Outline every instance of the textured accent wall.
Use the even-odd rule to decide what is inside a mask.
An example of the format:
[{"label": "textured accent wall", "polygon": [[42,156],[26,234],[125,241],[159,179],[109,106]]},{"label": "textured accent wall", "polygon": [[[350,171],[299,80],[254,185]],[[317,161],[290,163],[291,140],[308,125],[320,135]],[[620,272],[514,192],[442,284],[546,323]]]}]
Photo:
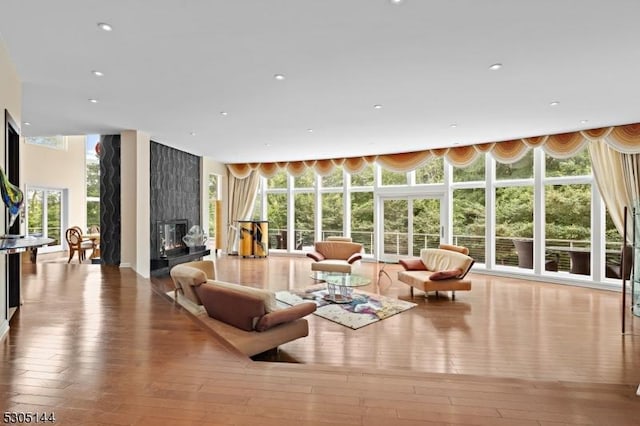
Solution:
[{"label": "textured accent wall", "polygon": [[101,146],[100,171],[100,214],[101,236],[100,248],[102,264],[119,265],[121,261],[121,154],[120,149],[121,144],[120,135],[102,135],[100,140]]},{"label": "textured accent wall", "polygon": [[158,258],[156,225],[159,220],[188,219],[188,227],[200,224],[200,157],[151,141],[150,164],[150,189],[151,205],[150,209],[151,221],[151,259]]}]

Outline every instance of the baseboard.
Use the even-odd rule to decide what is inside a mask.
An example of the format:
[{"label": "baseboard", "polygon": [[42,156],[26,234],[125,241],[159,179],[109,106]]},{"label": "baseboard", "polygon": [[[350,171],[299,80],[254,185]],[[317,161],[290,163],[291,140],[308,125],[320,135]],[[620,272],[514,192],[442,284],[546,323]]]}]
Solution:
[{"label": "baseboard", "polygon": [[1,322],[0,325],[0,342],[4,340],[8,334],[9,328],[9,324],[7,320],[3,320],[2,324]]},{"label": "baseboard", "polygon": [[132,268],[132,267],[131,263],[120,263],[119,267],[122,268]]}]

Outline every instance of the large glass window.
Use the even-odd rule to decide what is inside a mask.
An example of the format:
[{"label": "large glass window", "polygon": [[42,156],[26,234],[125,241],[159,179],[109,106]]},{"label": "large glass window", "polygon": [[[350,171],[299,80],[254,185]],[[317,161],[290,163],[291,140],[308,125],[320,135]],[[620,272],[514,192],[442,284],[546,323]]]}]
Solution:
[{"label": "large glass window", "polygon": [[329,236],[341,236],[344,234],[343,229],[344,218],[343,205],[343,195],[341,191],[340,193],[324,193],[321,195],[322,209],[322,240],[325,240]]},{"label": "large glass window", "polygon": [[294,195],[295,223],[294,233],[295,239],[295,250],[302,250],[306,247],[312,247],[315,239],[314,214],[315,209],[314,194],[305,192],[303,193],[297,193]]},{"label": "large glass window", "polygon": [[86,209],[87,215],[86,220],[87,228],[100,227],[100,164],[96,146],[99,141],[99,135],[88,135],[86,139]]},{"label": "large glass window", "polygon": [[54,239],[54,242],[48,246],[42,248],[43,252],[61,249],[64,236],[62,233],[63,213],[63,191],[56,189],[34,188],[27,188],[27,195],[26,217],[27,225],[27,235],[40,236]]},{"label": "large glass window", "polygon": [[381,183],[383,186],[398,185],[408,185],[407,173],[401,172],[395,172],[387,170],[383,168],[381,171]]},{"label": "large glass window", "polygon": [[350,175],[351,177],[351,187],[369,187],[373,188],[374,182],[374,165],[367,165],[360,173]]},{"label": "large glass window", "polygon": [[371,254],[375,254],[374,235],[374,194],[373,190],[375,170],[373,165],[369,165],[359,173],[350,175],[351,183],[350,193],[351,211],[351,230],[350,234],[353,241],[363,244],[365,253]]},{"label": "large glass window", "polygon": [[363,244],[366,253],[374,254],[375,250],[374,241],[374,195],[372,190],[365,192],[351,192],[350,196],[351,202],[351,237],[353,241]]},{"label": "large glass window", "polygon": [[[450,242],[468,247],[478,266],[484,263],[491,270],[495,262],[488,264],[487,253],[493,254],[496,264],[531,269],[535,267],[534,257],[539,247],[546,258],[540,263],[548,271],[557,270],[578,277],[570,250],[587,252],[583,257],[597,257],[603,271],[619,256],[620,238],[608,217],[605,227],[596,222],[597,231],[606,233],[606,253],[591,253],[594,232],[591,228],[594,208],[601,206],[601,201],[592,202],[593,180],[588,151],[584,150],[568,160],[548,157],[540,148],[531,149],[519,160],[511,164],[496,162],[482,155],[465,168],[451,167],[450,181],[445,178],[446,158],[433,158],[423,166],[410,173],[388,171],[375,164],[369,165],[359,173],[347,174],[339,166],[329,176],[317,177],[312,169],[307,169],[300,177],[289,178],[284,170],[275,178],[269,179],[266,190],[270,224],[276,233],[284,232],[279,247],[290,251],[310,246],[315,239],[345,233],[364,245],[367,254],[375,252],[377,246],[383,253],[408,256],[417,254],[421,248],[436,246],[441,235],[451,235]],[[546,237],[545,241],[534,242],[534,228],[542,230]],[[291,211],[288,219],[290,247],[286,247],[287,205]],[[438,223],[440,217],[451,218],[451,222]],[[487,227],[495,231],[487,242]],[[544,205],[536,206],[534,200],[542,200]],[[489,205],[485,204],[488,197],[495,200]],[[495,223],[488,223],[488,218],[495,218]],[[377,229],[383,231],[381,235],[374,235]]]},{"label": "large glass window", "polygon": [[514,163],[509,164],[499,163],[496,164],[496,179],[501,180],[523,179],[532,178],[533,176],[533,158],[534,150],[531,148],[523,158]]},{"label": "large glass window", "polygon": [[453,182],[472,182],[476,181],[483,182],[485,181],[485,156],[481,154],[474,162],[468,166],[463,168],[454,167],[453,172]]},{"label": "large glass window", "polygon": [[343,188],[343,169],[340,165],[340,167],[335,167],[334,171],[330,175],[322,177],[322,188]]},{"label": "large glass window", "polygon": [[[519,259],[516,253],[516,245],[519,241],[532,242],[533,238],[534,211],[533,206],[533,186],[513,186],[496,188],[496,201],[495,210],[496,222],[495,255],[496,263],[500,265],[519,266]],[[524,259],[520,259],[520,266],[531,263]]]},{"label": "large glass window", "polygon": [[477,263],[485,263],[485,250],[486,244],[485,239],[486,214],[485,201],[485,188],[475,188],[473,189],[458,189],[453,192],[453,244],[468,247],[470,251],[470,255],[475,259]]},{"label": "large glass window", "polygon": [[277,249],[287,249],[288,240],[287,235],[287,193],[267,193],[266,197],[267,201],[267,215],[269,223],[270,247]]},{"label": "large glass window", "polygon": [[584,148],[579,154],[567,159],[557,159],[547,155],[545,157],[545,168],[547,177],[557,177],[580,176],[589,176],[591,173],[591,162],[588,150]]},{"label": "large glass window", "polygon": [[430,159],[425,165],[415,170],[415,180],[416,184],[428,184],[443,183],[444,179],[444,161],[442,157]]},{"label": "large glass window", "polygon": [[565,185],[545,185],[545,204],[546,218],[545,222],[546,242],[546,250],[557,259],[559,271],[568,271],[574,274],[590,275],[591,247],[591,185],[585,184],[569,184]]}]

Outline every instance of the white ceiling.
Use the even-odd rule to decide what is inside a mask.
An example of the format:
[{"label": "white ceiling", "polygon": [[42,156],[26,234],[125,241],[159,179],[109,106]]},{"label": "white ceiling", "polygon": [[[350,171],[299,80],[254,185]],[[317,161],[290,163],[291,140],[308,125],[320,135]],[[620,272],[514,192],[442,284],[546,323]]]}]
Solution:
[{"label": "white ceiling", "polygon": [[[0,34],[23,82],[23,135],[34,136],[65,134],[116,133],[126,128],[147,132],[154,141],[225,162],[283,161],[390,153],[524,137],[640,121],[640,1],[636,0],[405,0],[397,6],[386,0],[4,0],[0,4]],[[110,33],[98,29],[97,22],[108,22],[115,29]],[[503,63],[499,71],[488,70],[492,63]],[[93,77],[91,70],[103,71],[104,77]],[[273,75],[284,74],[286,79],[278,82]]]}]

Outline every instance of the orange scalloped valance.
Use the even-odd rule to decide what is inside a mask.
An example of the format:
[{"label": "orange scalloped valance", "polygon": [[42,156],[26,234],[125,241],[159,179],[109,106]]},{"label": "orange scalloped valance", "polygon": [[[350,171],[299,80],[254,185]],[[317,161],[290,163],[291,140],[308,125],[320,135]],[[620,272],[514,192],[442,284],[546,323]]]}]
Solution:
[{"label": "orange scalloped valance", "polygon": [[434,157],[444,157],[456,167],[465,167],[471,164],[483,153],[489,153],[500,163],[512,163],[518,161],[532,148],[540,147],[549,155],[555,158],[568,158],[576,154],[592,141],[602,140],[617,151],[625,153],[640,153],[640,123],[600,128],[559,134],[538,136],[499,142],[491,142],[465,146],[433,149],[411,152],[369,156],[270,163],[245,163],[227,164],[229,172],[239,179],[249,175],[252,170],[257,170],[263,177],[273,177],[280,169],[285,169],[294,176],[299,176],[308,168],[313,168],[320,176],[327,176],[338,166],[343,166],[347,172],[356,174],[362,171],[366,166],[375,162],[387,170],[399,172],[408,172],[420,167]]}]

